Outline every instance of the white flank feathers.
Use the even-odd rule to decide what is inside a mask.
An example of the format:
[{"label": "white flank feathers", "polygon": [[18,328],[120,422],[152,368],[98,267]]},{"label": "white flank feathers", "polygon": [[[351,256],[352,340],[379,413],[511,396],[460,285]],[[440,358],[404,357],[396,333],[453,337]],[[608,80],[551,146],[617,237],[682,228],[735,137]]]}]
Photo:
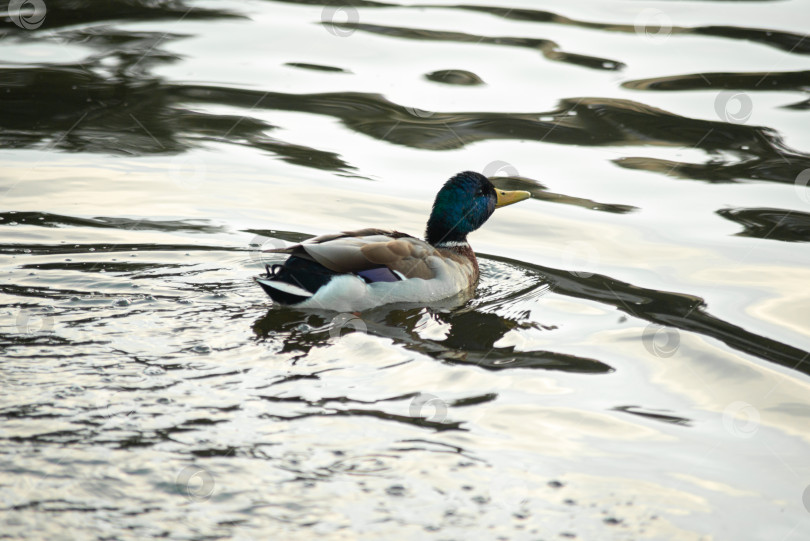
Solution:
[{"label": "white flank feathers", "polygon": [[469,287],[473,270],[472,263],[461,263],[435,256],[427,257],[427,262],[437,275],[431,279],[414,278],[393,282],[377,282],[369,284],[358,277],[351,275],[343,275],[335,277],[308,299],[296,305],[296,307],[322,309],[344,312],[352,312],[365,310],[388,303],[420,301],[427,304],[456,295]]}]

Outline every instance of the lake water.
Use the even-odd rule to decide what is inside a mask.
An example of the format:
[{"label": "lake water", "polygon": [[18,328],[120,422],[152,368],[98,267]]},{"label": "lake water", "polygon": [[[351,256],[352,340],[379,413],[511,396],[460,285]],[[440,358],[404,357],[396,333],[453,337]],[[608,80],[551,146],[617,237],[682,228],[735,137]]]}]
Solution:
[{"label": "lake water", "polygon": [[[470,0],[458,3],[270,1],[12,0],[0,38],[0,539],[199,539],[802,540],[810,538],[810,175],[808,3],[804,0],[716,2]],[[354,315],[276,308],[251,279],[280,258],[261,251],[332,231],[374,226],[421,234],[437,188],[462,169],[484,172],[503,188],[531,190],[532,199],[498,212],[470,241],[480,256],[482,278],[474,299],[460,306],[390,306]]]}]

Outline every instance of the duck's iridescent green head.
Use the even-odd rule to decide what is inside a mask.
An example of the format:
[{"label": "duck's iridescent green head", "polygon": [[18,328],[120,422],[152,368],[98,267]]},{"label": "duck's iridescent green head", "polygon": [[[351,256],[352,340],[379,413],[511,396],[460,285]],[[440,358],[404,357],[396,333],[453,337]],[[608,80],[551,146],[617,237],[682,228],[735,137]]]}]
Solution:
[{"label": "duck's iridescent green head", "polygon": [[507,191],[496,189],[484,175],[469,170],[458,174],[448,180],[437,194],[427,226],[426,241],[434,246],[462,242],[466,242],[466,235],[482,226],[496,209],[530,197],[530,193],[523,191]]}]

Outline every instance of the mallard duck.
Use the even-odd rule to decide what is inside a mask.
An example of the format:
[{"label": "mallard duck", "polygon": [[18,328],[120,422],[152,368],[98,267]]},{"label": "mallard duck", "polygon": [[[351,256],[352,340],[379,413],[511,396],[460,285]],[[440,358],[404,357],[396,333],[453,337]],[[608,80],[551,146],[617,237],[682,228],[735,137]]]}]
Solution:
[{"label": "mallard duck", "polygon": [[445,183],[436,196],[426,228],[425,241],[402,232],[369,228],[316,237],[299,244],[266,252],[291,254],[283,264],[267,266],[267,274],[255,280],[276,303],[305,308],[316,308],[347,312],[361,311],[388,303],[400,302],[429,304],[458,294],[474,287],[480,277],[477,258],[467,241],[467,235],[482,226],[496,209],[529,198],[529,192],[497,190],[485,176],[476,172],[466,171],[453,176]]}]

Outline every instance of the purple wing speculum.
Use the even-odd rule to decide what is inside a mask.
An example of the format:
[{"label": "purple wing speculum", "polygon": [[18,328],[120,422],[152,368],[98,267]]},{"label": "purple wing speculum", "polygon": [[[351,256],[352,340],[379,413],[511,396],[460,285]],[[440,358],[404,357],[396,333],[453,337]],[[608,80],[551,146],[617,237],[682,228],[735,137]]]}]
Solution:
[{"label": "purple wing speculum", "polygon": [[356,272],[355,274],[362,278],[366,283],[383,282],[393,282],[402,280],[399,274],[386,267],[374,268]]}]

